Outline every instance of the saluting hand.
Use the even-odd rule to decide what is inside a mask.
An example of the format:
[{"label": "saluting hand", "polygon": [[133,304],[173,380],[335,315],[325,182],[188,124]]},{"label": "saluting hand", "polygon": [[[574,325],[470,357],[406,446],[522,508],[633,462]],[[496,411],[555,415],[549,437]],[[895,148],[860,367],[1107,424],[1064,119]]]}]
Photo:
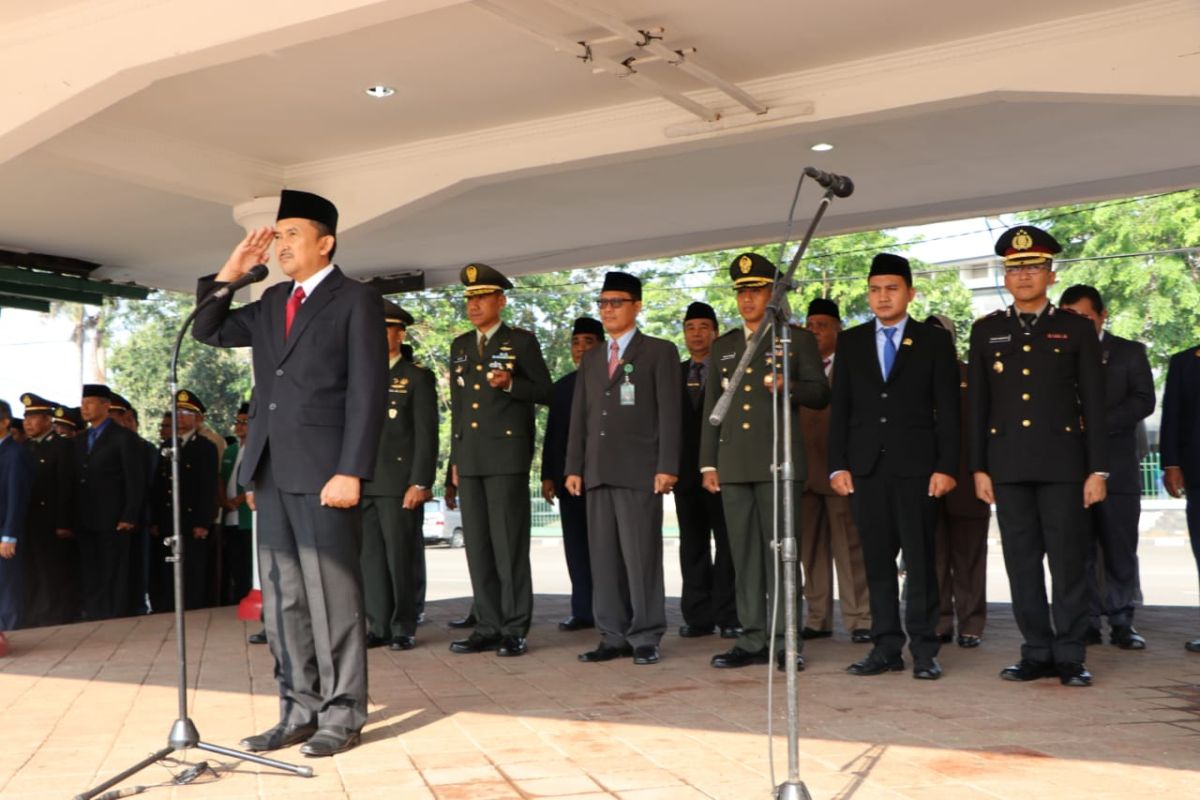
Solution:
[{"label": "saluting hand", "polygon": [[275,233],[273,228],[265,226],[250,231],[246,236],[233,250],[227,261],[215,277],[217,281],[226,283],[231,282],[241,277],[257,264],[265,264],[269,259],[270,249],[274,242]]},{"label": "saluting hand", "polygon": [[1096,474],[1092,474],[1085,480],[1083,488],[1083,503],[1085,508],[1089,508],[1093,505],[1104,501],[1107,495],[1107,484],[1106,479]]},{"label": "saluting hand", "polygon": [[357,476],[345,475],[334,475],[324,486],[320,494],[320,501],[322,506],[344,509],[351,508],[358,505],[360,497],[360,480]]},{"label": "saluting hand", "polygon": [[957,483],[955,478],[948,474],[935,472],[931,476],[928,491],[929,497],[939,498],[943,497],[955,488]]}]

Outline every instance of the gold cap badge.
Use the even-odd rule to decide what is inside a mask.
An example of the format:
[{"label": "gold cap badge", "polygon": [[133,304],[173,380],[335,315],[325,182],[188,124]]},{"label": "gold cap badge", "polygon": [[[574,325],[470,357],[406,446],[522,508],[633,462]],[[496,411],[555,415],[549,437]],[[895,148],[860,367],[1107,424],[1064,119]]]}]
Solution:
[{"label": "gold cap badge", "polygon": [[1015,234],[1012,240],[1012,247],[1018,250],[1026,250],[1032,247],[1034,241],[1028,232],[1023,229]]},{"label": "gold cap badge", "polygon": [[752,259],[748,256],[742,256],[738,262],[738,266],[742,274],[748,274],[752,267]]},{"label": "gold cap badge", "polygon": [[478,275],[478,271],[477,267],[473,265],[466,266],[466,275],[468,283],[474,283],[476,280]]}]

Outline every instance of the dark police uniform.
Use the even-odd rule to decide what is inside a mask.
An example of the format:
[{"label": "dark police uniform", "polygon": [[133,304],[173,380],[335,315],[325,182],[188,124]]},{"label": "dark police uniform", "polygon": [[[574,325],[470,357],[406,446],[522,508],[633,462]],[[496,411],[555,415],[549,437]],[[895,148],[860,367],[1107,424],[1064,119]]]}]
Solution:
[{"label": "dark police uniform", "polygon": [[[777,554],[770,548],[776,525],[772,474],[774,393],[765,387],[763,380],[782,353],[781,345],[766,336],[760,342],[736,397],[719,427],[704,423],[698,460],[702,471],[715,469],[719,475],[721,497],[735,569],[737,615],[743,629],[732,650],[714,657],[713,666],[732,667],[765,661],[770,635],[770,610],[775,607],[774,567]],[[789,399],[794,407],[823,408],[831,396],[813,334],[794,328],[789,353],[789,373],[792,383]],[[716,340],[709,356],[713,370],[705,390],[704,417],[707,421],[747,347],[748,331],[739,325]],[[773,264],[757,254],[748,253],[735,258],[729,269],[735,288],[771,285],[779,274]],[[793,502],[797,504],[806,475],[805,451],[797,418],[793,418],[791,447],[794,470]],[[774,636],[783,637],[785,611],[780,603]],[[797,506],[794,516],[798,537],[800,514]],[[795,619],[802,619],[798,606]]]},{"label": "dark police uniform", "polygon": [[[75,482],[73,450],[69,440],[51,430],[40,439],[30,438],[26,445],[33,457],[34,474],[25,528],[24,550],[22,627],[65,624],[75,622],[79,615],[78,544],[72,532]],[[36,414],[53,415],[54,404],[34,394],[22,395],[26,418]]]},{"label": "dark police uniform", "polygon": [[[969,458],[971,471],[991,476],[1016,620],[1024,638],[1021,657],[1031,667],[1006,676],[1024,679],[1081,667],[1085,654],[1084,638],[1088,625],[1088,599],[1084,571],[1091,534],[1089,515],[1083,504],[1082,484],[1090,474],[1107,472],[1103,374],[1095,329],[1089,320],[1046,304],[1036,318],[1023,318],[1013,305],[977,321],[972,328],[969,361]],[[997,243],[997,251],[1010,266],[1024,263],[1022,254],[1057,253],[1057,242],[1030,225],[1008,230]],[[1042,561],[1048,556],[1054,601],[1048,608]]]},{"label": "dark police uniform", "polygon": [[[478,621],[472,638],[451,645],[454,652],[477,652],[500,645],[501,638],[518,640],[501,649],[504,655],[519,655],[525,651],[524,639],[531,624],[532,588],[529,559],[531,512],[529,477],[535,438],[535,405],[550,402],[552,382],[535,334],[500,323],[480,352],[480,331],[473,330],[457,337],[451,345],[450,384],[452,424],[451,461],[457,468],[467,558],[474,592],[474,610]],[[460,274],[468,296],[502,291],[513,286],[502,274],[485,264],[470,264]],[[513,373],[509,391],[491,388],[486,375],[496,368]]]},{"label": "dark police uniform", "polygon": [[[378,643],[389,641],[395,649],[410,649],[416,632],[419,567],[423,558],[422,508],[404,509],[403,498],[411,485],[427,490],[433,483],[437,457],[437,400],[434,373],[400,356],[389,369],[386,412],[373,479],[363,483],[363,533],[362,564],[369,635]],[[415,322],[412,316],[391,301],[384,301],[386,325],[407,327]]]}]

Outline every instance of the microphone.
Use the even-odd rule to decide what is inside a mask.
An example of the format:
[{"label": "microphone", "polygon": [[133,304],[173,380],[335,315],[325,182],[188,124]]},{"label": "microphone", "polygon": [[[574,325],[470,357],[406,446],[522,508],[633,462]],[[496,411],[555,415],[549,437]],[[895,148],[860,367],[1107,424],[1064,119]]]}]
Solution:
[{"label": "microphone", "polygon": [[227,297],[244,287],[252,283],[256,283],[265,279],[268,275],[269,271],[266,265],[262,264],[257,264],[249,269],[243,276],[218,289],[209,296],[213,299],[222,299]]},{"label": "microphone", "polygon": [[831,191],[836,196],[842,198],[850,196],[854,190],[854,185],[850,178],[832,173],[825,172],[814,167],[809,166],[804,169],[805,175],[817,181],[819,185]]}]

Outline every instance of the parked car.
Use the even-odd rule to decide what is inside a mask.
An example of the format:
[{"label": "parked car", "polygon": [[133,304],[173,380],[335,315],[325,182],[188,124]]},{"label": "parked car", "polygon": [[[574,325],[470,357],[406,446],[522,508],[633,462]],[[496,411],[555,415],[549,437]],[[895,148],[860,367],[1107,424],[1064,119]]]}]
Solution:
[{"label": "parked car", "polygon": [[447,508],[442,498],[435,498],[426,502],[424,506],[423,536],[426,544],[435,543],[444,543],[453,548],[461,548],[464,544],[461,514],[460,510],[452,510]]}]

